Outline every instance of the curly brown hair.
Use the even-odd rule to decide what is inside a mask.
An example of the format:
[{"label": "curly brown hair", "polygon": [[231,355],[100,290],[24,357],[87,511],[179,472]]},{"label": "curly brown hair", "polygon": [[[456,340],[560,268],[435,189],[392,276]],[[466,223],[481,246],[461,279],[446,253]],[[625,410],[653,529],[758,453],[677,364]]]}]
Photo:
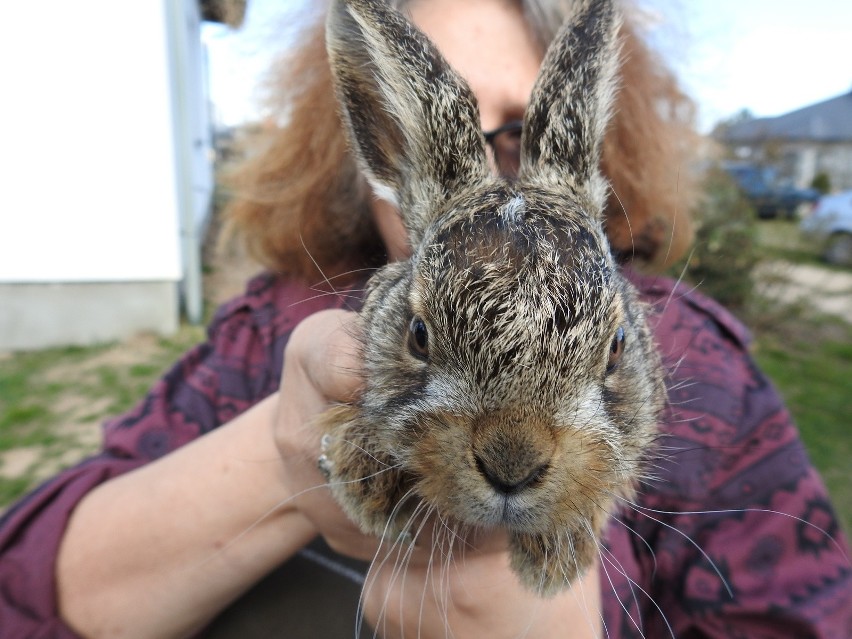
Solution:
[{"label": "curly brown hair", "polygon": [[[273,67],[274,93],[283,124],[266,127],[259,137],[260,145],[228,178],[232,198],[225,211],[224,238],[241,237],[253,257],[272,271],[314,281],[320,276],[341,278],[358,269],[378,266],[386,260],[385,250],[371,215],[370,190],[349,153],[338,115],[324,40],[323,15],[301,33],[300,42]],[[639,36],[635,11],[628,11],[621,31],[622,51],[620,90],[602,151],[602,170],[613,188],[606,212],[606,229],[614,250],[624,261],[632,260],[645,267],[659,268],[674,262],[687,250],[692,238],[690,215],[694,188],[690,173],[690,155],[694,147],[693,106],[670,71]],[[570,0],[520,0],[530,28],[544,48],[550,42]]]}]

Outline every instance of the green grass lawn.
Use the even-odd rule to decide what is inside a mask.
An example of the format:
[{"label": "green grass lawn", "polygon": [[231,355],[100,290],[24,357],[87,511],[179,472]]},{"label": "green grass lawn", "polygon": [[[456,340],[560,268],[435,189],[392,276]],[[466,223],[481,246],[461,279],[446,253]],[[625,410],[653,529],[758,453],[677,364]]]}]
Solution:
[{"label": "green grass lawn", "polygon": [[813,240],[807,238],[799,232],[799,222],[795,220],[774,219],[772,220],[761,220],[755,224],[758,242],[766,256],[771,258],[782,259],[790,262],[820,264],[818,249]]},{"label": "green grass lawn", "polygon": [[40,481],[98,449],[100,442],[100,424],[102,420],[131,408],[163,372],[182,352],[203,339],[203,328],[185,325],[171,338],[158,338],[150,335],[140,336],[126,342],[88,347],[55,348],[0,356],[0,509]]},{"label": "green grass lawn", "polygon": [[758,362],[782,393],[795,419],[813,462],[821,472],[847,532],[852,532],[852,430],[852,326],[839,320],[813,319],[794,332],[767,333],[760,336],[755,354]]}]

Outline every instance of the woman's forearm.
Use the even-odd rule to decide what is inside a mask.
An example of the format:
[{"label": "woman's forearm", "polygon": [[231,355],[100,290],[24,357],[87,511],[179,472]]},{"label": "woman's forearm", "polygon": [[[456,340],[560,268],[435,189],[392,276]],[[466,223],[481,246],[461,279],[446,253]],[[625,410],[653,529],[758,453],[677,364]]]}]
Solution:
[{"label": "woman's forearm", "polygon": [[316,533],[311,523],[294,509],[282,470],[282,460],[273,435],[277,401],[277,393],[226,425],[163,458],[98,487],[81,502],[71,517],[56,563],[60,613],[73,629],[88,637],[181,637],[203,625],[265,574],[304,546]]}]

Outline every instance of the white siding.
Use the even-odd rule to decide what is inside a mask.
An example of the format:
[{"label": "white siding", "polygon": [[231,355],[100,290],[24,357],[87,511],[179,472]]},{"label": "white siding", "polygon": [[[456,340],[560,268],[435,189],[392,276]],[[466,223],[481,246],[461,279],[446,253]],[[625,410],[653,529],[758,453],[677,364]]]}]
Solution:
[{"label": "white siding", "polygon": [[78,282],[178,280],[181,276],[179,234],[164,3],[156,1],[130,4],[113,0],[90,0],[85,3],[58,2],[13,2],[4,7],[4,35],[0,42],[4,96],[0,103],[0,155],[4,164],[0,189],[0,282]]}]

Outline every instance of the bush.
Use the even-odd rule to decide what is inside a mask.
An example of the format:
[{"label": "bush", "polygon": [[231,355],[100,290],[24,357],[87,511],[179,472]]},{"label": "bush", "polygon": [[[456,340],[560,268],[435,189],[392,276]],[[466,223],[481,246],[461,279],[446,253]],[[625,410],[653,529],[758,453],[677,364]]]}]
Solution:
[{"label": "bush", "polygon": [[757,239],[756,218],[754,210],[728,175],[716,166],[708,171],[703,182],[703,196],[695,217],[697,228],[693,249],[684,261],[675,266],[677,276],[683,273],[685,279],[700,287],[700,290],[736,312],[743,313],[756,296],[753,270],[761,257]]},{"label": "bush", "polygon": [[830,176],[824,172],[819,172],[814,177],[810,186],[824,195],[829,193],[831,190],[831,185]]}]

